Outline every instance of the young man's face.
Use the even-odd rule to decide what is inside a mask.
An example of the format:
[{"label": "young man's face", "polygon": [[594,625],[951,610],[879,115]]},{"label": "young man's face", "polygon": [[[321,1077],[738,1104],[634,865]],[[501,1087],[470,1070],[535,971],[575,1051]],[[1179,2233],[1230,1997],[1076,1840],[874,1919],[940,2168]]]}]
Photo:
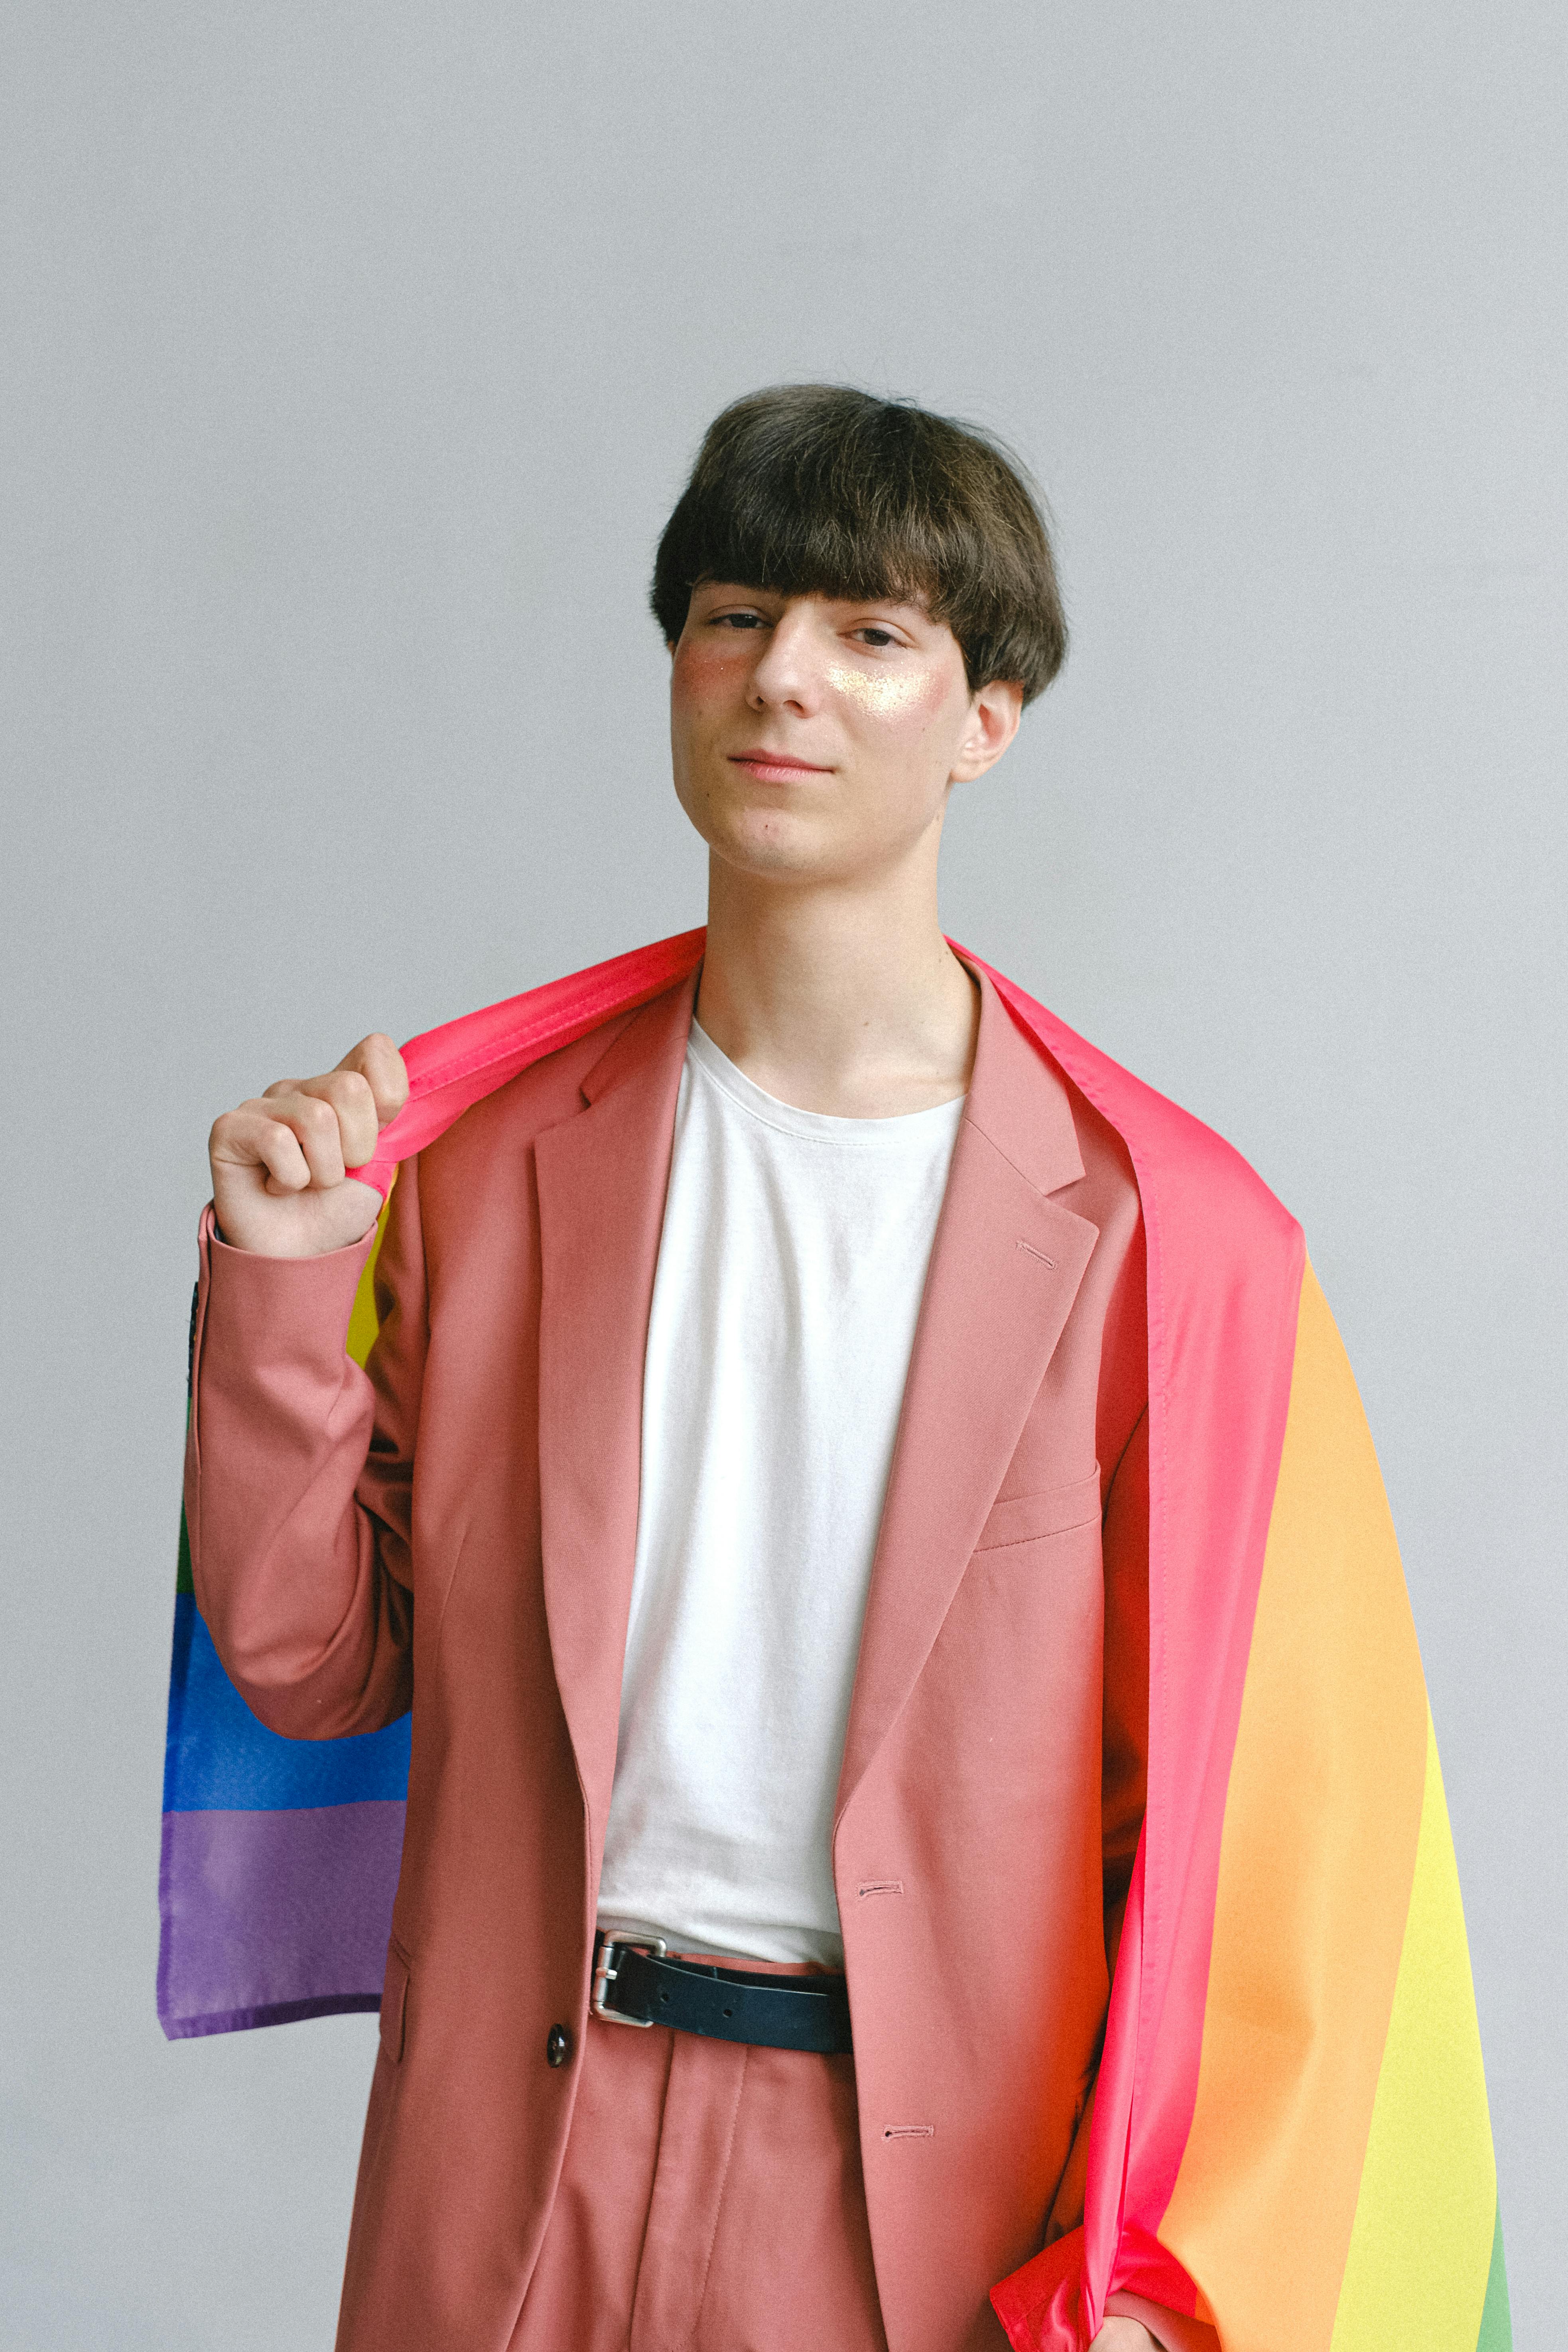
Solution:
[{"label": "young man's face", "polygon": [[789,881],[870,881],[926,843],[934,850],[950,785],[988,768],[1012,740],[1022,704],[1018,687],[1000,682],[971,694],[960,647],[950,628],[912,605],[779,594],[729,583],[703,583],[694,591],[684,628],[672,652],[671,735],[675,785],[682,806],[716,856],[760,877]]}]

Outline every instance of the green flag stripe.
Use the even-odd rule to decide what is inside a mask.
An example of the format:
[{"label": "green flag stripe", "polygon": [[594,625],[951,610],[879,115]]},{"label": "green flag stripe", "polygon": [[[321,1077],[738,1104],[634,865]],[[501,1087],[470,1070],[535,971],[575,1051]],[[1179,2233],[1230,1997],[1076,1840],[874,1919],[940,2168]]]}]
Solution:
[{"label": "green flag stripe", "polygon": [[1500,2206],[1495,2223],[1489,2278],[1478,2338],[1477,2352],[1512,2352],[1512,2338]]}]

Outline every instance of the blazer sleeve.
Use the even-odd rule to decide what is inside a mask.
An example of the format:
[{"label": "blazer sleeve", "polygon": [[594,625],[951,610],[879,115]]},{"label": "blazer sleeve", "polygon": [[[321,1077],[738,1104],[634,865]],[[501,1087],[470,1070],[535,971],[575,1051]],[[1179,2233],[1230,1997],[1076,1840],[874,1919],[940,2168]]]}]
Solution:
[{"label": "blazer sleeve", "polygon": [[202,1217],[185,1473],[186,1517],[196,1601],[230,1679],[260,1721],[289,1738],[331,1738],[379,1729],[409,1708],[412,1694],[411,1478],[428,1325],[416,1160],[406,1162],[395,1189],[375,1276],[380,1334],[365,1371],[344,1352],[349,1314],[374,1238],[315,1259],[281,1260],[230,1248],[220,1239],[210,1205]]}]

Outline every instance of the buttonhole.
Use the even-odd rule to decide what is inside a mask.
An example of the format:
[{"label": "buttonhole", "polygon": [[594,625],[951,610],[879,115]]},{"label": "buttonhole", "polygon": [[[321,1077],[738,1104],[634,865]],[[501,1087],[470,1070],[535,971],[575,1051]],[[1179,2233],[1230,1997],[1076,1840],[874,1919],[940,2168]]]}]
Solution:
[{"label": "buttonhole", "polygon": [[904,1892],[903,1882],[896,1879],[866,1882],[858,1887],[858,1897],[864,1898],[870,1895],[895,1894],[901,1895]]},{"label": "buttonhole", "polygon": [[1016,1244],[1016,1247],[1035,1256],[1050,1270],[1057,1270],[1057,1261],[1024,1240],[1018,1239]]},{"label": "buttonhole", "polygon": [[888,2140],[908,2137],[934,2137],[934,2126],[928,2124],[910,2124],[885,2127],[883,2137]]}]

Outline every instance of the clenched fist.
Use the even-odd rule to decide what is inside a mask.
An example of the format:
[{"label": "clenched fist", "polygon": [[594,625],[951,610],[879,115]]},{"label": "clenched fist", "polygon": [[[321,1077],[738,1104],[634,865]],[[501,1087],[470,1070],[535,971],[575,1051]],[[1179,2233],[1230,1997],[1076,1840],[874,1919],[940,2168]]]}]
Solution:
[{"label": "clenched fist", "polygon": [[373,1224],[382,1202],[374,1188],[357,1181],[351,1171],[374,1158],[378,1132],[403,1107],[410,1091],[403,1056],[388,1037],[375,1033],[358,1043],[331,1073],[299,1081],[280,1081],[216,1120],[208,1139],[215,1210],[221,1236],[231,1246],[266,1255],[294,1258],[321,1255],[358,1242]]}]

